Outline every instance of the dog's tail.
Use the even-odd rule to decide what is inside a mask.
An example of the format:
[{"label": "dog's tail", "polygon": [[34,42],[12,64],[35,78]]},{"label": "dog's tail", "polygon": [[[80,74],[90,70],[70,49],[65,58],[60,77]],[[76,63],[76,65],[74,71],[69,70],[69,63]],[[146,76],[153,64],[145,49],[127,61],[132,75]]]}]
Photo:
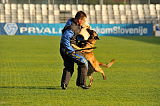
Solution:
[{"label": "dog's tail", "polygon": [[99,65],[104,67],[109,68],[115,63],[115,59],[113,59],[107,64],[106,64],[99,62]]}]

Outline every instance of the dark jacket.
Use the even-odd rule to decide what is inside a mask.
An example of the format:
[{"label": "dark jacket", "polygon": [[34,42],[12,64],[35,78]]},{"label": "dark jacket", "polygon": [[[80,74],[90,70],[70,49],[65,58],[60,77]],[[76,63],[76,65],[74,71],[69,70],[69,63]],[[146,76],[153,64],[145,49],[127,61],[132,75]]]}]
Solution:
[{"label": "dark jacket", "polygon": [[75,51],[73,47],[72,48],[71,44],[76,44],[76,37],[79,33],[81,29],[81,26],[77,25],[75,21],[74,23],[73,17],[72,19],[69,19],[66,24],[63,30],[62,31],[61,42],[60,40],[61,47],[62,47],[69,53],[71,53]]}]

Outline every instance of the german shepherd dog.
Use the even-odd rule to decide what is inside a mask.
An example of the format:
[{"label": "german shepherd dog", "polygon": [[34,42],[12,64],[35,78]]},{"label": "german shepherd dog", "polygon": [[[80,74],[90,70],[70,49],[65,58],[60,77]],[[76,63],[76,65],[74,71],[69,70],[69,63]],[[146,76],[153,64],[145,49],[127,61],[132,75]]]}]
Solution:
[{"label": "german shepherd dog", "polygon": [[[95,57],[93,51],[93,49],[88,49],[90,50],[85,50],[81,51],[84,55],[84,56],[89,62],[89,67],[87,75],[89,79],[89,85],[87,86],[91,86],[93,81],[93,76],[91,75],[95,72],[100,72],[102,75],[104,80],[106,80],[106,76],[103,70],[100,66],[103,66],[107,68],[111,67],[115,62],[115,60],[113,59],[107,64],[105,64],[101,62],[98,61]],[[98,35],[94,30],[88,29],[85,30],[89,33],[90,36],[89,37],[85,42],[85,45],[84,42],[81,42],[79,46],[78,44],[78,47],[74,45],[71,45],[75,48],[78,49],[93,48],[96,42],[96,40],[100,40],[99,39]],[[83,34],[82,32],[81,35]],[[83,36],[85,36],[84,34]],[[83,45],[84,43],[84,47]],[[85,33],[86,35],[86,32]]]}]

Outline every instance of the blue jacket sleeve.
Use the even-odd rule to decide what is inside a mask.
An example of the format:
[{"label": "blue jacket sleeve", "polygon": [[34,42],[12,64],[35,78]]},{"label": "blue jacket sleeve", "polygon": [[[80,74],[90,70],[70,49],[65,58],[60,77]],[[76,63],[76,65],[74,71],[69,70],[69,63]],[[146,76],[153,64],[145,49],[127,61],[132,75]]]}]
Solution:
[{"label": "blue jacket sleeve", "polygon": [[67,50],[69,54],[70,53],[71,53],[75,51],[71,45],[71,39],[74,34],[72,30],[66,30],[62,36],[61,41],[61,42]]}]

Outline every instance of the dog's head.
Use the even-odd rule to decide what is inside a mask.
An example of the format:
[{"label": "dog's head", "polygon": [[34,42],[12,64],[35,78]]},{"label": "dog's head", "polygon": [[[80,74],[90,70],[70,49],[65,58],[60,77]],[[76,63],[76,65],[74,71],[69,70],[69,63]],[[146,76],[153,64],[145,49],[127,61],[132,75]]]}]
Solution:
[{"label": "dog's head", "polygon": [[87,30],[90,35],[89,39],[100,40],[97,33],[93,30],[89,29],[87,29]]},{"label": "dog's head", "polygon": [[87,29],[87,30],[90,35],[90,37],[88,39],[89,42],[93,44],[97,41],[95,40],[100,40],[97,33],[93,30],[89,29]]}]

